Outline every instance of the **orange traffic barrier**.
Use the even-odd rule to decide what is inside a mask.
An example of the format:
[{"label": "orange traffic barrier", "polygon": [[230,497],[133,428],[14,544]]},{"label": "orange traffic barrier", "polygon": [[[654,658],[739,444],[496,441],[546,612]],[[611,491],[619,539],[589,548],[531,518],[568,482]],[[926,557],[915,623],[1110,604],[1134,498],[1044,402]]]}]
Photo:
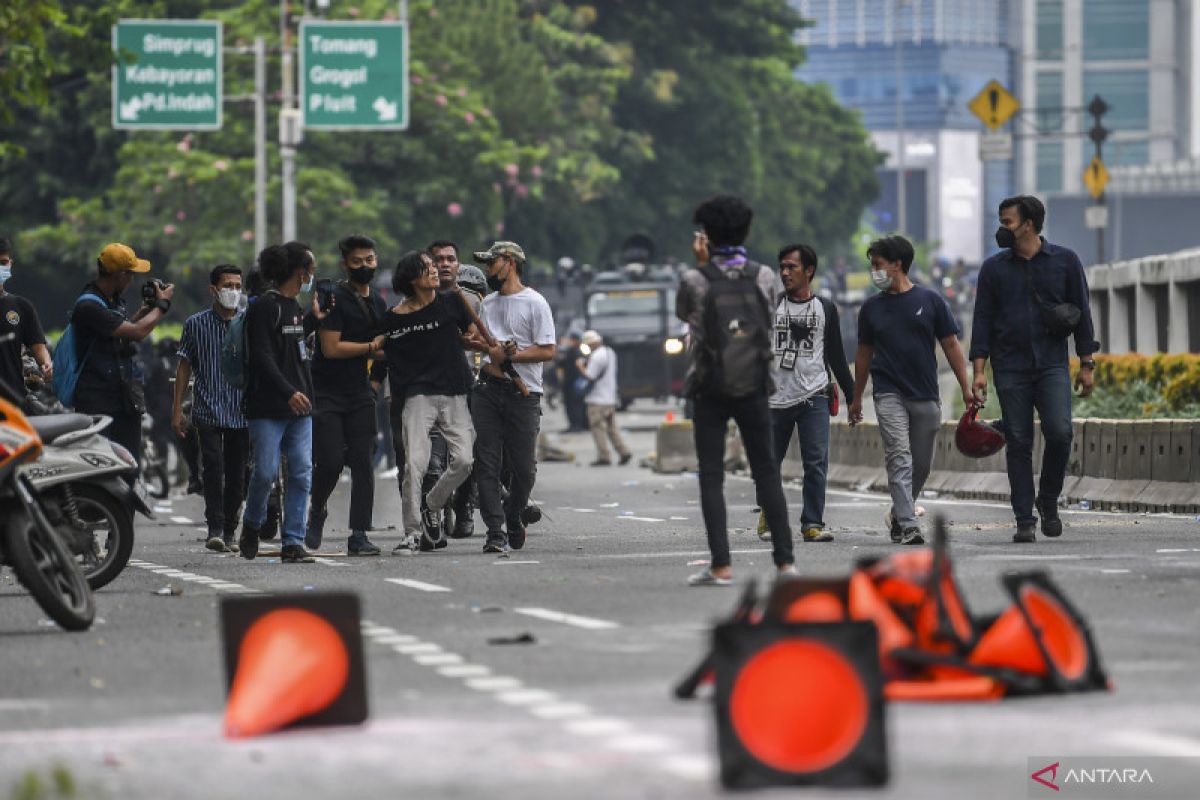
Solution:
[{"label": "orange traffic barrier", "polygon": [[268,612],[253,623],[242,640],[238,656],[238,664],[225,714],[225,734],[230,737],[249,737],[271,732],[325,709],[338,698],[346,684],[350,669],[350,659],[344,642],[333,625],[314,613],[296,608],[284,608]]},{"label": "orange traffic barrier", "polygon": [[888,701],[933,702],[989,701],[1001,699],[1005,693],[1005,687],[1003,683],[993,678],[984,676],[944,678],[932,680],[892,680],[886,683],[884,689],[884,696]]}]

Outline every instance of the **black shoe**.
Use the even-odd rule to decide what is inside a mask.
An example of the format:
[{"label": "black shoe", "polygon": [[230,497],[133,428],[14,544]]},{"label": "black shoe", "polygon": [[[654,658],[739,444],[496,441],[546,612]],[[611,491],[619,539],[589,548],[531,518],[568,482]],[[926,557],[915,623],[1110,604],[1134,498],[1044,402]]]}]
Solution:
[{"label": "black shoe", "polygon": [[315,559],[305,550],[303,546],[294,544],[291,544],[282,546],[281,557],[282,563],[314,563]]},{"label": "black shoe", "polygon": [[269,506],[267,518],[262,527],[258,531],[258,536],[260,540],[266,541],[274,539],[278,533],[279,528],[280,512],[276,509],[271,509]]},{"label": "black shoe", "polygon": [[925,543],[921,532],[918,527],[911,527],[903,530],[900,541],[901,545],[920,545]]},{"label": "black shoe", "polygon": [[187,494],[203,494],[203,486],[199,480],[190,479],[187,484],[187,488],[186,490]]},{"label": "black shoe", "polygon": [[592,462],[588,465],[592,467],[605,466],[612,466],[612,461],[605,459],[597,459]]},{"label": "black shoe", "polygon": [[450,538],[461,539],[469,538],[473,535],[474,529],[474,508],[468,505],[463,508],[456,511],[454,515],[454,525],[452,530],[448,534]]},{"label": "black shoe", "polygon": [[503,537],[503,534],[495,534],[490,532],[483,547],[483,553],[504,553],[508,547]]},{"label": "black shoe", "polygon": [[240,555],[247,560],[252,560],[257,556],[261,532],[247,524],[243,523],[242,533],[238,542]]},{"label": "black shoe", "polygon": [[513,550],[519,550],[523,549],[526,539],[526,528],[522,525],[508,525],[507,530],[509,547]]},{"label": "black shoe", "polygon": [[1056,500],[1037,498],[1036,506],[1041,516],[1041,528],[1044,536],[1053,538],[1061,536],[1063,529],[1063,525],[1058,513]]},{"label": "black shoe", "polygon": [[1034,543],[1036,540],[1036,528],[1034,524],[1028,525],[1019,525],[1017,531],[1013,536],[1012,541],[1015,543]]},{"label": "black shoe", "polygon": [[619,457],[618,465],[623,466],[627,464],[632,458],[632,453],[626,453]]},{"label": "black shoe", "polygon": [[328,514],[327,509],[310,509],[305,539],[305,546],[311,550],[316,550],[320,548],[323,538],[323,527],[326,521]]},{"label": "black shoe", "polygon": [[347,555],[356,557],[379,556],[381,552],[380,548],[371,542],[363,531],[353,532],[347,541]]},{"label": "black shoe", "polygon": [[903,532],[893,512],[890,509],[885,515],[885,524],[888,528],[890,538],[893,543],[900,543],[901,541]]},{"label": "black shoe", "polygon": [[426,508],[422,512],[422,522],[423,532],[421,536],[420,548],[421,552],[428,552],[445,546],[445,538],[442,523],[442,511]]}]

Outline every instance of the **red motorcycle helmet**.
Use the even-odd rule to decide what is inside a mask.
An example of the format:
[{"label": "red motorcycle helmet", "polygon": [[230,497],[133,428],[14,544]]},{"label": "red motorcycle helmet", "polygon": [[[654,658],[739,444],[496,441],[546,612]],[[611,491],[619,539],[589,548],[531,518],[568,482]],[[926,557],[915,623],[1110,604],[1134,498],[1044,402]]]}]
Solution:
[{"label": "red motorcycle helmet", "polygon": [[977,420],[979,406],[971,405],[961,418],[956,429],[955,442],[958,449],[962,454],[972,458],[984,458],[999,452],[1005,445],[1005,439],[1002,433],[991,425]]}]

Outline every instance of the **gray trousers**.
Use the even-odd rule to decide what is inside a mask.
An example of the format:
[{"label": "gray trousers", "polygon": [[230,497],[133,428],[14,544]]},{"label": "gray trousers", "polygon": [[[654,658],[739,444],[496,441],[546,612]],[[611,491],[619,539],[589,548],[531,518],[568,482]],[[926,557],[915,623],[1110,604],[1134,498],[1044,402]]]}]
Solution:
[{"label": "gray trousers", "polygon": [[403,437],[406,463],[403,481],[402,506],[405,535],[420,535],[422,528],[421,503],[423,482],[430,459],[430,431],[436,427],[443,434],[449,450],[449,464],[425,497],[429,509],[440,510],[446,505],[454,492],[470,473],[472,466],[472,451],[475,433],[467,403],[467,395],[414,395],[405,401],[403,412]]},{"label": "gray trousers", "polygon": [[902,530],[918,526],[915,509],[915,500],[919,497],[930,472],[936,437],[941,423],[940,403],[936,401],[908,400],[897,394],[876,394],[874,398],[875,410],[883,443],[894,518]]}]

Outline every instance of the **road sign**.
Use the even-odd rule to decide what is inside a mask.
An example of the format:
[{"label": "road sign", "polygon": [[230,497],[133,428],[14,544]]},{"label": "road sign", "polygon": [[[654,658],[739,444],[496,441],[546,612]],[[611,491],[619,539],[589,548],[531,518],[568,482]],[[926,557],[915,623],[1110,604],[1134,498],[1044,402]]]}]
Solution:
[{"label": "road sign", "polygon": [[1088,229],[1102,229],[1108,227],[1109,215],[1107,205],[1094,205],[1085,208],[1085,224]]},{"label": "road sign", "polygon": [[1103,163],[1099,156],[1095,156],[1085,171],[1083,177],[1086,186],[1093,197],[1098,199],[1103,193],[1110,178],[1110,174]]},{"label": "road sign", "polygon": [[981,136],[980,141],[980,157],[982,161],[1001,160],[1011,160],[1013,156],[1013,136],[1008,133],[988,133]]},{"label": "road sign", "polygon": [[968,104],[968,109],[986,125],[989,129],[994,131],[1010,119],[1021,107],[1020,101],[998,82],[992,79]]},{"label": "road sign", "polygon": [[332,130],[402,130],[408,127],[408,54],[407,27],[404,23],[307,21],[300,25],[300,99],[304,128]]},{"label": "road sign", "polygon": [[[120,20],[113,28],[112,39],[118,62],[112,69],[112,122],[115,129],[215,130],[221,128],[223,93],[222,68],[222,24],[216,21],[168,20]],[[123,56],[131,56],[135,59],[127,63]]]}]

